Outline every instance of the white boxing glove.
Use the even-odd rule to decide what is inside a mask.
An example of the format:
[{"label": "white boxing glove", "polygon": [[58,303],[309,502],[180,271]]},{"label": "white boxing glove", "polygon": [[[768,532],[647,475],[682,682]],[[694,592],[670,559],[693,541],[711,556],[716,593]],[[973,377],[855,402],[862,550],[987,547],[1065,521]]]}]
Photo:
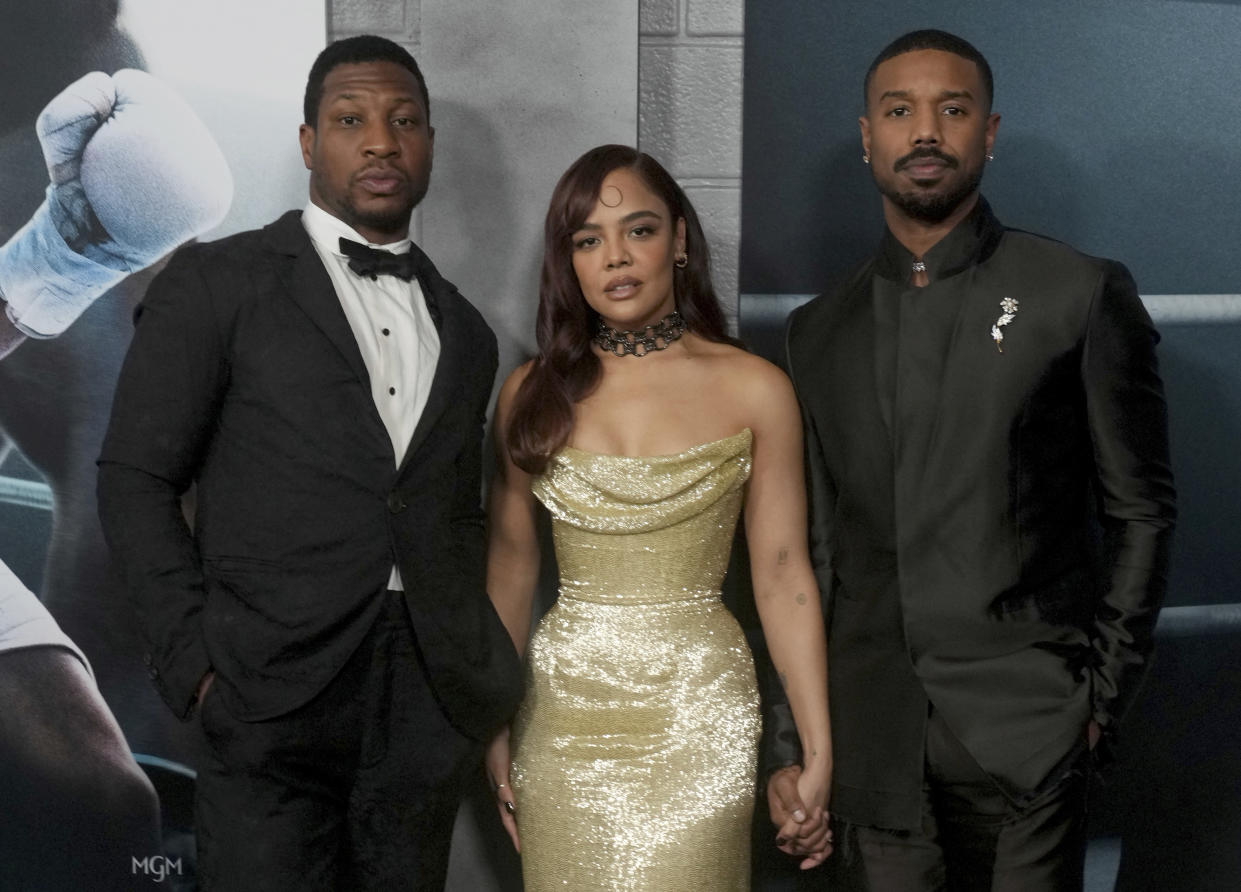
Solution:
[{"label": "white boxing glove", "polygon": [[36,125],[51,180],[46,199],[27,224],[0,251],[0,290],[9,319],[29,337],[53,337],[64,331],[92,301],[128,275],[149,265],[183,242],[219,224],[232,201],[232,176],[217,143],[190,107],[166,85],[144,72],[124,69],[111,76],[94,71],[65,88],[41,113]]}]

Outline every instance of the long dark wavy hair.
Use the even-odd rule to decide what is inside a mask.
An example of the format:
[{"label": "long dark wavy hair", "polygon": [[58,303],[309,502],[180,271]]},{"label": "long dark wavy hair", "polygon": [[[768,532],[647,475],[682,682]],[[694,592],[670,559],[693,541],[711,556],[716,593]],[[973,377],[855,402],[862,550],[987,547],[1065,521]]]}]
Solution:
[{"label": "long dark wavy hair", "polygon": [[516,395],[507,431],[507,446],[513,463],[529,473],[542,473],[550,457],[567,442],[573,425],[575,404],[593,391],[601,377],[602,363],[591,347],[599,317],[583,296],[573,264],[572,235],[583,226],[595,206],[604,177],[620,168],[630,168],[668,206],[673,226],[678,218],[685,220],[687,266],[673,269],[674,302],[688,330],[712,342],[739,344],[727,333],[727,324],[710,279],[708,247],[698,217],[682,189],[660,163],[647,154],[627,146],[611,144],[592,148],[571,165],[556,185],[546,217],[544,250],[536,325],[538,355]]}]

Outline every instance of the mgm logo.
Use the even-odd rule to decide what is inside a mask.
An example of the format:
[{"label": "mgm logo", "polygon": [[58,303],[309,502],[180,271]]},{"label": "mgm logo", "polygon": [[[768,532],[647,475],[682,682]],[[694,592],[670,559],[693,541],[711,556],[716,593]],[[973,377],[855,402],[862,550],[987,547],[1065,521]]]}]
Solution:
[{"label": "mgm logo", "polygon": [[171,876],[181,876],[183,872],[182,858],[171,858],[161,855],[155,855],[142,858],[131,857],[131,873],[135,875],[141,874],[157,882],[161,882]]}]

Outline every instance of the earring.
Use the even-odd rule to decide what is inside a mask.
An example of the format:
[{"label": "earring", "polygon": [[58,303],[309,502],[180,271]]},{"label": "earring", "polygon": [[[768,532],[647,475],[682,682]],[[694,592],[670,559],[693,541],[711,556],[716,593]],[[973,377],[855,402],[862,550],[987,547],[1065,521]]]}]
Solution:
[{"label": "earring", "polygon": [[870,164],[870,157],[868,153],[864,153],[862,157],[863,162],[868,165]]},{"label": "earring", "polygon": [[994,156],[991,152],[987,152],[985,156],[987,161],[989,162],[994,160]]},{"label": "earring", "polygon": [[682,269],[686,268],[688,264],[688,255],[683,251],[675,255],[674,264],[677,268]]}]

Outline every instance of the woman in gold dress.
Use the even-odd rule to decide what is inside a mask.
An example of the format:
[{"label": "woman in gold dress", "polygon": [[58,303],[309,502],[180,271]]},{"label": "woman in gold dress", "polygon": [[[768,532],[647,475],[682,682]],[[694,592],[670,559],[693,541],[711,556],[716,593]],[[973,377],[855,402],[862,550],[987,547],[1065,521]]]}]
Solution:
[{"label": "woman in gold dress", "polygon": [[818,593],[807,554],[800,417],[790,382],[776,367],[734,345],[710,282],[706,242],[696,215],[680,187],[655,160],[626,146],[602,146],[584,154],[560,179],[548,210],[537,322],[538,356],[515,371],[501,388],[496,419],[500,471],[491,487],[488,589],[519,651],[526,650],[538,564],[535,499],[550,511],[560,578],[560,595],[529,641],[526,699],[513,723],[489,747],[488,764],[504,823],[521,851],[526,892],[546,890],[743,890],[749,888],[749,849],[760,720],[753,662],[741,630],[719,598],[738,513],[744,507],[756,602],[773,661],[787,690],[807,757],[798,792],[823,829],[830,770],[825,649]]}]

